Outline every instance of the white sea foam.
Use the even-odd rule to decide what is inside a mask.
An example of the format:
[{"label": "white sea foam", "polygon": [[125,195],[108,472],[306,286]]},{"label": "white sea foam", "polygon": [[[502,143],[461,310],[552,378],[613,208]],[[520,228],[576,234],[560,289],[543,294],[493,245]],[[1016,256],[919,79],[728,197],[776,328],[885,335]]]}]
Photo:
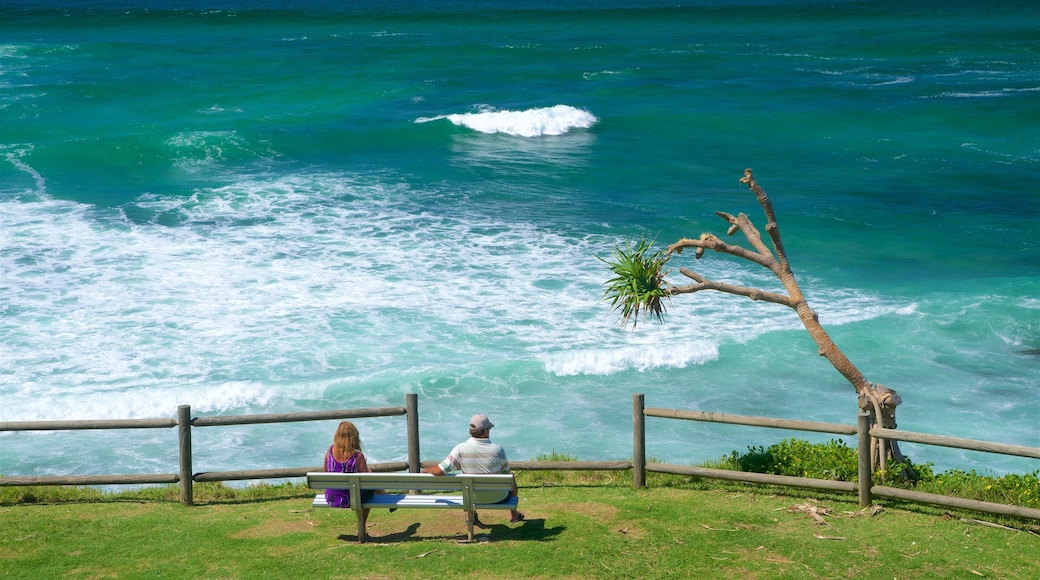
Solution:
[{"label": "white sea foam", "polygon": [[598,76],[603,75],[617,75],[622,74],[620,71],[606,70],[595,72],[586,72],[582,74],[582,77],[587,80],[591,80]]},{"label": "white sea foam", "polygon": [[[992,157],[997,162],[1010,164],[1013,163],[1035,163],[1040,157],[1040,155],[1031,155],[1009,154],[1004,152],[996,151],[989,147],[984,147],[977,143],[963,142],[960,146]],[[1034,153],[1040,153],[1039,150]]]},{"label": "white sea foam", "polygon": [[248,142],[235,131],[192,131],[180,133],[169,138],[166,143],[177,157],[176,166],[185,171],[196,171],[213,168],[228,160],[237,156],[244,155],[251,157],[267,154],[267,152],[254,150]]},{"label": "white sea foam", "polygon": [[707,341],[692,341],[675,345],[663,343],[652,346],[642,345],[608,349],[592,349],[577,351],[566,351],[543,356],[548,371],[560,376],[585,374],[596,375],[607,375],[630,369],[642,371],[660,367],[683,368],[692,364],[701,364],[718,358],[717,345]]},{"label": "white sea foam", "polygon": [[[190,405],[195,414],[228,414],[401,405],[406,391],[423,395],[424,445],[446,445],[460,404],[515,417],[519,423],[499,433],[526,443],[529,457],[551,442],[555,422],[544,410],[565,405],[607,435],[566,452],[592,458],[623,448],[630,419],[618,403],[637,389],[668,405],[798,418],[800,401],[812,396],[822,409],[815,419],[842,421],[855,410],[839,377],[817,357],[796,316],[787,309],[715,293],[678,297],[668,304],[667,325],[643,321],[636,330],[621,330],[603,300],[604,265],[595,256],[608,256],[617,239],[484,212],[455,191],[417,190],[391,175],[335,173],[246,180],[186,196],[144,195],[124,212],[65,201],[5,202],[0,218],[3,309],[0,420],[39,420],[174,417],[178,405]],[[882,299],[869,293],[831,288],[807,276],[802,287],[828,329],[850,342],[857,360],[881,343],[887,360],[870,377],[895,387],[925,379],[890,380],[890,369],[926,368],[942,384],[960,381],[959,358],[979,356],[963,345],[937,350],[958,352],[952,363],[919,339],[921,324],[943,332],[986,304],[978,300],[922,305]],[[326,444],[326,426],[264,428],[272,468],[307,460],[306,450]],[[710,278],[771,289],[777,283],[763,269],[706,260],[695,266]],[[251,438],[247,426],[208,435],[206,465],[235,465],[235,442]],[[392,426],[368,420],[365,432],[381,441],[377,453],[398,460],[404,452]],[[550,435],[527,441],[517,433],[525,425]],[[5,450],[40,445],[22,438],[4,440]],[[34,455],[27,465],[57,465],[60,459]],[[726,452],[735,446],[721,439],[708,452]],[[977,410],[969,419],[978,422],[998,411]],[[682,454],[666,446],[652,452],[663,457]],[[1024,333],[1013,328],[1001,332],[1005,342]],[[123,447],[99,438],[98,449]],[[893,321],[907,330],[888,337]],[[774,383],[785,396],[769,399]],[[148,216],[177,216],[176,220],[143,219]],[[878,331],[869,321],[888,318]]]},{"label": "white sea foam", "polygon": [[34,149],[34,145],[16,146],[4,146],[0,145],[0,151],[6,161],[19,171],[23,172],[31,178],[35,186],[35,190],[30,190],[30,193],[34,193],[38,195],[46,195],[46,179],[34,168],[27,163],[25,159]]},{"label": "white sea foam", "polygon": [[1007,95],[1004,91],[996,90],[989,90],[985,91],[979,91],[961,92],[957,91],[945,92],[936,95],[937,98],[982,98],[1003,97]]},{"label": "white sea foam", "polygon": [[[128,375],[129,382],[70,386],[62,393],[53,392],[54,385],[38,382],[25,384],[22,389],[4,395],[4,404],[18,407],[18,412],[10,415],[21,421],[46,421],[95,419],[99,420],[141,418],[173,418],[179,405],[190,404],[193,414],[218,414],[229,411],[264,407],[274,399],[285,396],[268,385],[232,381],[210,388],[202,388],[197,384],[172,385],[168,383],[152,386],[137,386],[141,379],[136,375]],[[103,355],[97,357],[100,364],[120,357]],[[70,376],[70,382],[81,378]]]},{"label": "white sea foam", "polygon": [[895,313],[902,315],[910,315],[914,314],[918,312],[918,306],[915,302],[911,304],[895,309]]},{"label": "white sea foam", "polygon": [[1040,298],[1021,297],[1017,302],[1017,305],[1024,308],[1032,309],[1036,309],[1040,310]]},{"label": "white sea foam", "polygon": [[873,84],[873,86],[881,86],[901,84],[912,83],[915,79],[911,76],[897,76],[897,77],[879,81]]},{"label": "white sea foam", "polygon": [[21,45],[0,44],[0,58],[27,58],[23,53],[25,47]]},{"label": "white sea foam", "polygon": [[[753,303],[714,296],[699,297],[696,308],[673,308],[669,326],[643,324],[635,334],[616,329],[602,301],[602,265],[594,256],[608,254],[613,240],[597,237],[577,238],[521,221],[505,223],[464,211],[433,216],[414,203],[423,194],[370,176],[290,176],[274,182],[248,181],[183,197],[146,196],[134,205],[136,212],[179,216],[176,227],[132,221],[115,212],[64,201],[6,204],[0,229],[4,255],[4,324],[5,420],[151,415],[187,401],[212,411],[266,404],[274,396],[271,384],[309,383],[307,378],[346,368],[369,373],[394,366],[403,351],[433,367],[467,357],[482,359],[502,348],[516,357],[541,361],[547,371],[561,376],[694,366],[716,358],[719,336],[740,342],[768,332],[799,327],[795,316],[781,312],[763,319]],[[838,292],[816,294],[828,321],[839,324],[879,315],[887,310],[872,297]],[[730,269],[747,282],[763,281],[760,273]],[[318,396],[324,387],[314,386],[293,396]],[[40,380],[48,376],[62,377],[52,385]],[[663,347],[669,339],[683,346]]]},{"label": "white sea foam", "polygon": [[476,113],[453,114],[415,119],[416,124],[446,119],[457,126],[465,127],[486,134],[502,133],[516,136],[529,137],[562,135],[574,129],[587,129],[596,124],[599,120],[588,111],[565,105],[558,105],[551,107],[530,109],[519,111],[501,110],[485,105]]}]

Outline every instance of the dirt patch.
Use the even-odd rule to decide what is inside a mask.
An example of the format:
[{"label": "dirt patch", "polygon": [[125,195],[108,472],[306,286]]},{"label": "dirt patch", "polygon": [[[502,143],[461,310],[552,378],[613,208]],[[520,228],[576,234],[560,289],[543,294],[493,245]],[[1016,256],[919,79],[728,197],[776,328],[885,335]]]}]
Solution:
[{"label": "dirt patch", "polygon": [[648,536],[647,530],[641,526],[638,520],[628,519],[619,519],[620,509],[615,506],[589,502],[588,503],[553,504],[538,506],[545,511],[556,511],[567,512],[568,516],[578,515],[596,521],[616,534],[631,540],[641,540]]}]

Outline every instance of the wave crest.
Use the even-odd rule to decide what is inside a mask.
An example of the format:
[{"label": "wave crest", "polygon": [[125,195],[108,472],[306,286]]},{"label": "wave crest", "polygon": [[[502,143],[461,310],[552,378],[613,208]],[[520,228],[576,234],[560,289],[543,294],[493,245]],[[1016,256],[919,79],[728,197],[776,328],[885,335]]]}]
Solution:
[{"label": "wave crest", "polygon": [[500,111],[487,107],[475,113],[456,114],[419,118],[414,123],[423,123],[445,119],[457,126],[465,127],[486,134],[503,133],[516,136],[531,137],[550,135],[562,135],[573,129],[587,129],[598,122],[598,118],[587,111],[566,105],[557,105],[552,107],[538,108],[519,111],[504,110]]},{"label": "wave crest", "polygon": [[643,345],[618,348],[590,349],[558,353],[544,357],[544,362],[546,370],[559,376],[587,375],[610,375],[629,369],[635,369],[641,372],[656,368],[684,368],[689,365],[702,365],[719,357],[717,344],[705,341],[695,341],[685,347],[677,348],[673,347],[665,348],[652,347]]}]

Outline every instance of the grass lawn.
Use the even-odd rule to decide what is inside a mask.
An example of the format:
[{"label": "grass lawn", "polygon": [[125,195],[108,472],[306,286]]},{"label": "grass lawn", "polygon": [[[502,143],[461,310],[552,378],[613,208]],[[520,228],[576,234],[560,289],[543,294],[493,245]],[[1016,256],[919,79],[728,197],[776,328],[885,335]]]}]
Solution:
[{"label": "grass lawn", "polygon": [[668,476],[650,477],[647,489],[636,490],[624,479],[544,476],[531,472],[518,475],[524,523],[508,526],[508,512],[486,511],[480,518],[489,526],[470,544],[461,511],[408,509],[371,512],[367,544],[356,543],[356,521],[352,510],[311,509],[312,492],[299,485],[268,486],[262,493],[225,490],[188,508],[177,503],[175,487],[167,498],[120,496],[84,497],[26,503],[0,502],[0,576],[12,578],[487,578],[915,578],[1040,578],[1040,527],[1037,522],[996,520],[973,514],[888,502],[864,512],[852,496],[815,494],[747,485],[707,483]]}]

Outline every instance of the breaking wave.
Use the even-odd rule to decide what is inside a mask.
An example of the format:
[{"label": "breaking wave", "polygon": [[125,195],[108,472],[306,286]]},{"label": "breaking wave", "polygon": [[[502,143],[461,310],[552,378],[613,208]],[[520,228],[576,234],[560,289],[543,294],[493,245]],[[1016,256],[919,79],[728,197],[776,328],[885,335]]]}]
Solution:
[{"label": "breaking wave", "polygon": [[491,134],[498,133],[526,137],[562,135],[574,129],[588,129],[598,122],[598,118],[587,111],[566,105],[557,105],[552,107],[529,109],[521,111],[497,110],[489,106],[481,106],[477,112],[418,118],[414,123],[423,123],[445,119],[457,126],[465,127],[483,133]]}]

